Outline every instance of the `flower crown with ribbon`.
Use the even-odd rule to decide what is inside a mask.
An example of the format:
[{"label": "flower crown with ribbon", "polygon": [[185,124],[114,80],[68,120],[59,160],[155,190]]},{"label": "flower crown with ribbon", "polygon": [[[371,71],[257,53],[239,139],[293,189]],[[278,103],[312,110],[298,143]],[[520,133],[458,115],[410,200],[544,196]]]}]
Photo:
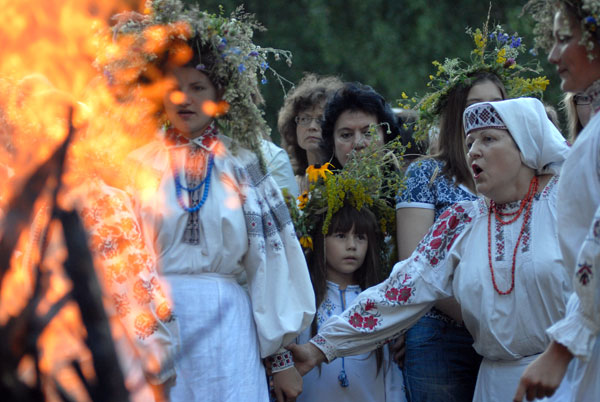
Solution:
[{"label": "flower crown with ribbon", "polygon": [[122,51],[105,52],[97,61],[111,83],[128,87],[139,85],[141,76],[160,78],[161,73],[155,64],[169,52],[169,60],[175,59],[176,64],[183,65],[202,49],[201,57],[209,58],[212,63],[199,63],[194,67],[208,75],[212,82],[223,91],[222,101],[214,106],[212,112],[220,129],[237,143],[256,151],[260,146],[260,140],[269,134],[270,130],[258,105],[262,99],[258,87],[259,76],[262,84],[267,82],[267,71],[282,83],[283,78],[268,64],[268,56],[273,55],[275,60],[283,59],[291,66],[291,52],[272,48],[264,48],[253,43],[252,38],[255,30],[265,30],[251,15],[244,12],[241,6],[228,17],[223,15],[223,10],[217,15],[200,10],[196,5],[186,8],[180,0],[147,0],[143,14],[131,12],[116,15],[117,24],[114,28],[115,43]]},{"label": "flower crown with ribbon", "polygon": [[395,230],[395,208],[390,202],[404,186],[403,177],[399,168],[399,162],[406,149],[397,138],[382,146],[374,143],[359,152],[354,152],[342,169],[331,172],[329,163],[320,166],[312,165],[307,168],[310,189],[298,197],[298,202],[288,206],[301,244],[306,249],[312,249],[313,237],[320,226],[323,236],[328,233],[332,218],[345,204],[349,204],[359,210],[366,206],[376,216],[381,232],[385,235],[393,235]]},{"label": "flower crown with ribbon", "polygon": [[[475,48],[471,52],[471,59],[469,63],[458,58],[446,59],[443,64],[436,60],[431,63],[438,69],[434,74],[429,75],[429,81],[427,85],[433,91],[418,99],[414,96],[411,100],[403,91],[399,106],[406,109],[416,109],[419,115],[417,124],[414,128],[414,137],[418,140],[426,139],[430,131],[438,126],[439,117],[448,100],[448,94],[460,84],[469,85],[477,73],[486,72],[496,74],[505,87],[509,99],[524,96],[541,97],[550,81],[544,76],[540,76],[541,68],[537,65],[523,65],[517,62],[518,56],[526,51],[522,38],[516,33],[508,35],[499,24],[490,32],[488,28],[489,16],[482,29],[467,29],[466,33],[471,36],[475,44]],[[530,74],[531,78],[526,78],[525,74]]]},{"label": "flower crown with ribbon", "polygon": [[554,42],[553,33],[553,27],[554,17],[557,10],[557,5],[567,7],[575,13],[581,24],[582,37],[580,44],[586,47],[590,59],[594,58],[592,50],[596,49],[599,44],[600,38],[600,0],[529,0],[524,7],[524,12],[529,13],[535,21],[534,31],[536,48],[540,48],[550,52]]}]

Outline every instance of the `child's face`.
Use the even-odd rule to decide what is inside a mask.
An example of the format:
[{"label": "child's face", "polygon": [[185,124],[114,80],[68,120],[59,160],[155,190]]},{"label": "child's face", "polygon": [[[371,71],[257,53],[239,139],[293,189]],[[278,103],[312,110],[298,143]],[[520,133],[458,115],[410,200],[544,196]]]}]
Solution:
[{"label": "child's face", "polygon": [[327,270],[327,279],[339,285],[346,285],[354,283],[354,272],[362,266],[368,249],[368,240],[366,234],[354,234],[354,226],[348,233],[335,233],[328,235],[325,239]]}]

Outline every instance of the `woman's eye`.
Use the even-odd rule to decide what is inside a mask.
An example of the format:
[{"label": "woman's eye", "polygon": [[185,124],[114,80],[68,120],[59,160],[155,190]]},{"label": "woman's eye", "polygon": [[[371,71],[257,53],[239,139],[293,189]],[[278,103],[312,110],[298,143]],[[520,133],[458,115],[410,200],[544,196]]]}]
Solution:
[{"label": "woman's eye", "polygon": [[367,236],[364,234],[358,234],[357,237],[357,239],[362,241],[367,240]]},{"label": "woman's eye", "polygon": [[197,91],[202,91],[206,89],[204,86],[200,85],[194,85],[196,86],[192,86],[192,90]]},{"label": "woman's eye", "polygon": [[344,139],[348,139],[352,137],[352,133],[345,132],[340,134],[340,137]]},{"label": "woman's eye", "polygon": [[344,239],[345,237],[345,233],[337,233],[336,232],[335,237],[339,239]]},{"label": "woman's eye", "polygon": [[471,148],[473,144],[472,142],[467,142],[466,145],[467,149],[471,149]]}]

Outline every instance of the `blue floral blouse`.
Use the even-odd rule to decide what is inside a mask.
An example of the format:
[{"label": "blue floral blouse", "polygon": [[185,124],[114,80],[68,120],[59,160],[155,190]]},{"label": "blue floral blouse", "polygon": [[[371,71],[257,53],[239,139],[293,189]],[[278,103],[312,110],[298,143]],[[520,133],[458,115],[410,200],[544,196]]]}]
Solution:
[{"label": "blue floral blouse", "polygon": [[444,162],[431,158],[416,161],[410,164],[406,172],[406,188],[400,192],[396,198],[396,209],[413,207],[416,208],[435,209],[435,220],[450,206],[458,202],[468,200],[474,200],[478,197],[473,194],[464,186],[457,186],[442,173]]}]

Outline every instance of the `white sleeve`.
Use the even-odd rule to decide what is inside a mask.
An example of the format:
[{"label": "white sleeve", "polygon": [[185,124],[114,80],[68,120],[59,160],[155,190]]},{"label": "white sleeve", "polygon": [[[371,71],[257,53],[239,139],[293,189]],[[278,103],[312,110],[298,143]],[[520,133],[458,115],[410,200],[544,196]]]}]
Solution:
[{"label": "white sleeve", "polygon": [[318,334],[310,341],[324,353],[329,361],[339,357],[369,352],[408,329],[440,299],[452,296],[452,283],[454,271],[460,260],[458,250],[460,244],[468,233],[472,218],[461,204],[456,204],[442,214],[409,258],[396,264],[388,279],[381,283],[362,292],[353,302],[342,315],[332,317],[320,327]]},{"label": "white sleeve", "polygon": [[247,167],[250,184],[246,190],[243,206],[248,231],[249,247],[243,261],[246,271],[249,292],[260,345],[261,358],[285,351],[284,347],[293,341],[311,322],[315,313],[315,299],[304,255],[298,240],[286,205],[279,189],[270,175],[262,175],[257,163]]},{"label": "white sleeve", "polygon": [[591,356],[592,350],[600,329],[600,207],[598,207],[593,219],[587,236],[579,252],[573,279],[573,285],[579,302],[577,307],[567,313],[566,317],[549,328],[547,332],[552,339],[568,348],[574,356],[587,360]]}]

